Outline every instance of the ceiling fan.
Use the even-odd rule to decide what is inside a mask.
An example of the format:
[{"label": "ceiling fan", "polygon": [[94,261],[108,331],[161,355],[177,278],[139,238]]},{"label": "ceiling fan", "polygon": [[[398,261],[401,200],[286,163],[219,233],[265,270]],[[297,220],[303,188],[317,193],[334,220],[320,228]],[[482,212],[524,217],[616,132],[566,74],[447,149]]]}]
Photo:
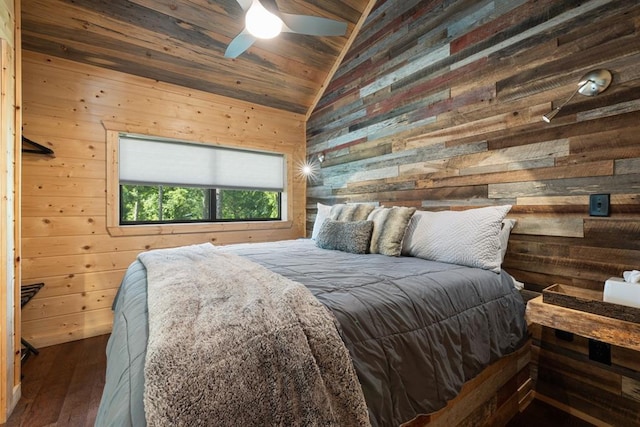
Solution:
[{"label": "ceiling fan", "polygon": [[283,32],[288,32],[300,34],[319,36],[341,36],[346,33],[347,23],[316,16],[302,15],[284,13],[279,10],[275,0],[236,0],[245,12],[245,27],[242,32],[235,37],[228,46],[224,56],[228,58],[236,58],[246,50],[258,39],[270,39]]}]

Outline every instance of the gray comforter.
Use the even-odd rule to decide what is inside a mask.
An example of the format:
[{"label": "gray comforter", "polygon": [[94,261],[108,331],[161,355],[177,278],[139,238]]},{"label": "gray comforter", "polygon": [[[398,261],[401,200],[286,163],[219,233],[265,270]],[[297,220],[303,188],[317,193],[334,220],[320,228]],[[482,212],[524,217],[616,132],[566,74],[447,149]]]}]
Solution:
[{"label": "gray comforter", "polygon": [[[489,271],[407,257],[394,258],[381,255],[357,255],[317,248],[312,240],[299,240],[271,243],[235,245],[219,248],[243,256],[308,287],[315,296],[333,312],[341,328],[340,333],[350,353],[366,399],[372,426],[396,426],[420,413],[429,413],[444,407],[447,401],[456,396],[463,383],[477,375],[487,365],[518,348],[526,336],[523,301],[507,273],[497,274]],[[96,425],[129,426],[145,426],[143,402],[144,368],[147,335],[146,274],[140,262],[134,262],[127,272],[115,302],[114,329],[107,348],[108,356],[107,377]]]}]

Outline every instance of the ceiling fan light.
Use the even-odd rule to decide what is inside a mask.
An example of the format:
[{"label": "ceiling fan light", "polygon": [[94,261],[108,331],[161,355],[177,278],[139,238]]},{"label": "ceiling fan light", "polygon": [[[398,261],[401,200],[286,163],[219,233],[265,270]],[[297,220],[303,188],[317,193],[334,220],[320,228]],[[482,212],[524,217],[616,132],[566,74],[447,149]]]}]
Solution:
[{"label": "ceiling fan light", "polygon": [[259,1],[254,1],[246,14],[245,19],[246,28],[249,33],[255,37],[263,39],[270,39],[276,37],[282,30],[283,23],[281,19],[264,8]]}]

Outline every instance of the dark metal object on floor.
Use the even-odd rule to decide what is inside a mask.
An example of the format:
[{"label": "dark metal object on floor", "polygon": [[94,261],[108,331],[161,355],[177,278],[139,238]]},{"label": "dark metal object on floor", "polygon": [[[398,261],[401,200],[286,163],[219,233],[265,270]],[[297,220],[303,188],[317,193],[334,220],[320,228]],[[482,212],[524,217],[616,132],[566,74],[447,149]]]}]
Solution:
[{"label": "dark metal object on floor", "polygon": [[[44,283],[37,283],[35,284],[25,285],[21,287],[21,308],[25,306],[40,290],[44,285]],[[31,353],[35,355],[39,354],[39,351],[25,339],[21,337],[21,344],[25,347],[22,352],[21,361],[24,363]]]}]

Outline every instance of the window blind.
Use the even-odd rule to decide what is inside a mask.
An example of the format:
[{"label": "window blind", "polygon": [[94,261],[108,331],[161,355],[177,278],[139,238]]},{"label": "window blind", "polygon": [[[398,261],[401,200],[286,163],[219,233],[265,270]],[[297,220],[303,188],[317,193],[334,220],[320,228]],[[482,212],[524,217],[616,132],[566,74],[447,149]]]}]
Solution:
[{"label": "window blind", "polygon": [[270,191],[283,191],[285,177],[284,156],[277,154],[160,140],[122,136],[119,140],[119,183],[185,186],[202,186],[211,188],[252,189]]}]

